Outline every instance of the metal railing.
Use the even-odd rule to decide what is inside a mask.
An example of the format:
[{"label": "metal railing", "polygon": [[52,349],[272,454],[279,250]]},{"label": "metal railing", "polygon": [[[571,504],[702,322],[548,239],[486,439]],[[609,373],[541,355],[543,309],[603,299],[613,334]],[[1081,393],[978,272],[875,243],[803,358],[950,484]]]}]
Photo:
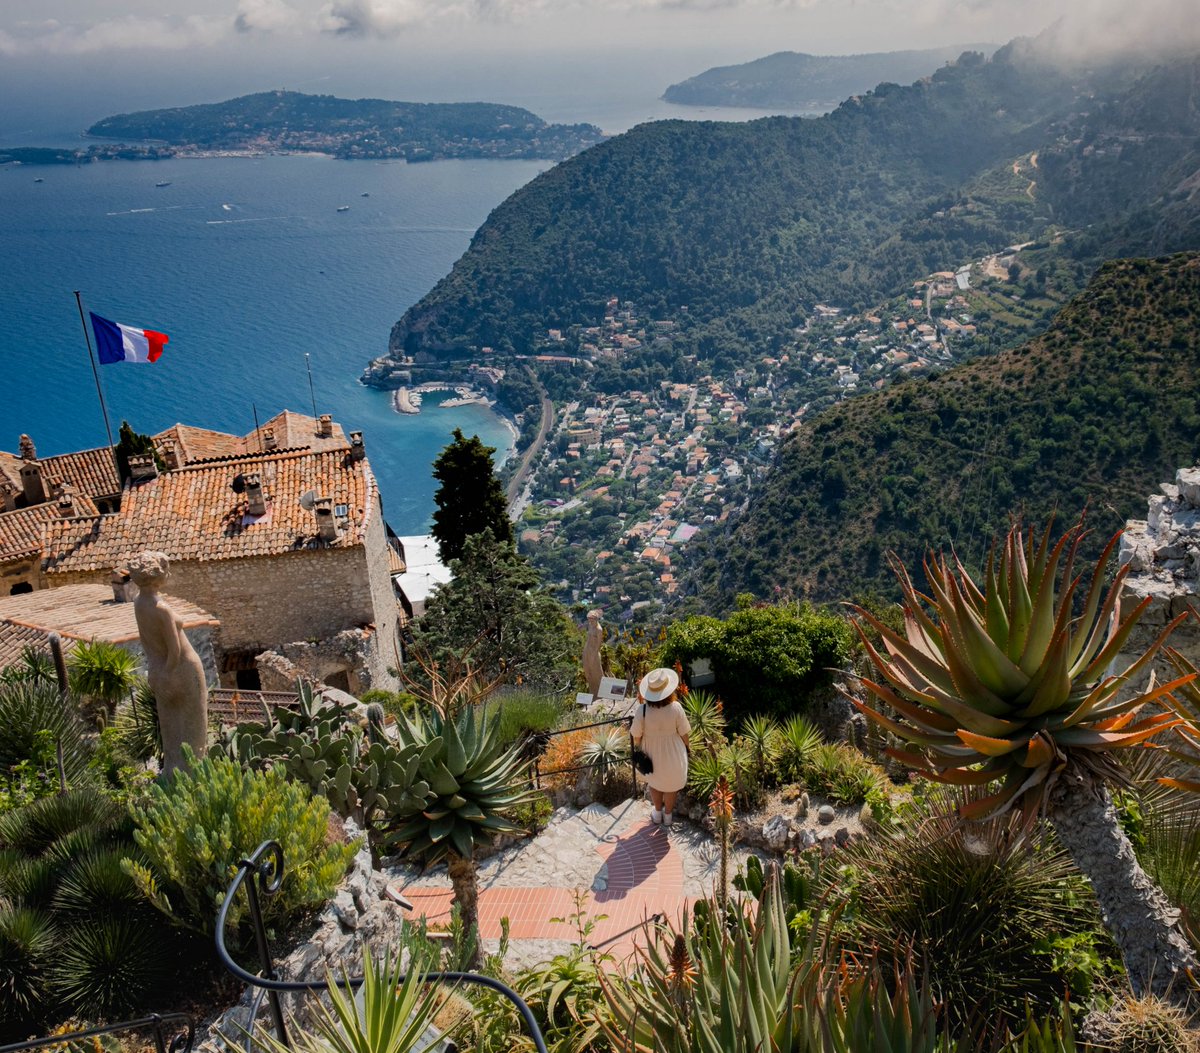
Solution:
[{"label": "metal railing", "polygon": [[[554,738],[588,729],[619,724],[631,727],[632,715],[582,725],[557,731],[541,732],[536,736],[548,741]],[[586,764],[547,770],[541,769],[540,754],[532,760],[534,788],[541,789],[540,781],[543,776],[547,776],[596,769],[596,764]],[[637,771],[633,764],[631,748],[629,761],[633,786],[637,786]]]},{"label": "metal railing", "polygon": [[[281,846],[276,841],[264,841],[248,858],[240,861],[237,872],[226,891],[216,922],[216,945],[219,958],[227,970],[246,984],[266,991],[277,1039],[286,1047],[291,1049],[280,997],[280,993],[321,992],[326,990],[330,981],[339,987],[356,989],[364,982],[362,977],[323,981],[286,981],[277,978],[268,947],[266,931],[261,912],[260,894],[269,896],[279,891],[284,875],[284,860]],[[261,975],[250,972],[234,961],[225,944],[225,930],[229,909],[239,889],[245,886],[257,950],[262,964]],[[421,977],[428,983],[476,984],[497,992],[514,1004],[524,1021],[539,1053],[548,1053],[542,1033],[529,1007],[514,990],[496,979],[476,972],[427,972]],[[177,1053],[174,1049],[157,1053]],[[248,874],[253,880],[245,881]]]},{"label": "metal railing", "polygon": [[[194,1024],[190,1016],[183,1013],[154,1014],[140,1019],[93,1027],[83,1030],[38,1038],[15,1044],[0,1046],[0,1053],[12,1053],[43,1048],[66,1049],[70,1043],[113,1033],[152,1028],[156,1053],[190,1053],[194,1038]],[[181,1026],[168,1041],[167,1028],[172,1024]]]}]

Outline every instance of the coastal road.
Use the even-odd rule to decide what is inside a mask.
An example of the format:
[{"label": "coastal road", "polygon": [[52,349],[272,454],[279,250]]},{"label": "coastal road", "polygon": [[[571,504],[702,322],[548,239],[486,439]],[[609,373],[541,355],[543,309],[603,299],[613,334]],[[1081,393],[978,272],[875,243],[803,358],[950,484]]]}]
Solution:
[{"label": "coastal road", "polygon": [[542,450],[554,420],[554,406],[539,382],[538,386],[542,393],[541,418],[538,432],[534,440],[522,456],[517,469],[509,483],[506,494],[510,518],[517,518],[524,507],[520,500],[526,482],[530,474],[533,462]]}]

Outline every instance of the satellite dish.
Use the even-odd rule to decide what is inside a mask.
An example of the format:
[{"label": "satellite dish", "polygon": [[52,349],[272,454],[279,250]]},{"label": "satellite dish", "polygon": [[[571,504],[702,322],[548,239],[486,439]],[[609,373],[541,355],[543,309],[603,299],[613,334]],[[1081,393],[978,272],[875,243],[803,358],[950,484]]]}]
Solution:
[{"label": "satellite dish", "polygon": [[310,489],[301,495],[299,499],[300,506],[307,511],[313,511],[317,498],[317,494],[315,490]]},{"label": "satellite dish", "polygon": [[238,474],[233,479],[231,483],[231,487],[234,492],[241,495],[245,490],[245,480],[243,474]]}]

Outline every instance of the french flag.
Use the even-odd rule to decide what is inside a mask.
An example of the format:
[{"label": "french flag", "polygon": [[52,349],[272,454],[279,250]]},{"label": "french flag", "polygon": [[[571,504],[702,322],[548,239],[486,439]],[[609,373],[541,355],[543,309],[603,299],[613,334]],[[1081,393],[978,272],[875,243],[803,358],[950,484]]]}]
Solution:
[{"label": "french flag", "polygon": [[133,327],[110,321],[89,311],[95,336],[99,360],[102,365],[120,362],[154,362],[161,356],[164,346],[170,340],[167,335],[153,330]]}]

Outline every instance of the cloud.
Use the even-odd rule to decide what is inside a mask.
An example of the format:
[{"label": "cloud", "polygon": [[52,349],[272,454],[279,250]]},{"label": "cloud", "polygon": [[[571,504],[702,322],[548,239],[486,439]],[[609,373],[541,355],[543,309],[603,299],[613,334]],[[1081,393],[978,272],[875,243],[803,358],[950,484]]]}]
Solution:
[{"label": "cloud", "polygon": [[277,32],[301,27],[303,21],[302,16],[291,6],[283,0],[240,0],[233,23],[235,30],[241,33],[264,32]]},{"label": "cloud", "polygon": [[177,50],[213,45],[228,34],[228,20],[196,15],[180,18],[144,18],[133,16],[109,19],[85,25],[50,20],[20,23],[9,30],[0,30],[0,55],[13,56],[34,54],[75,55],[108,50],[138,49]]}]

